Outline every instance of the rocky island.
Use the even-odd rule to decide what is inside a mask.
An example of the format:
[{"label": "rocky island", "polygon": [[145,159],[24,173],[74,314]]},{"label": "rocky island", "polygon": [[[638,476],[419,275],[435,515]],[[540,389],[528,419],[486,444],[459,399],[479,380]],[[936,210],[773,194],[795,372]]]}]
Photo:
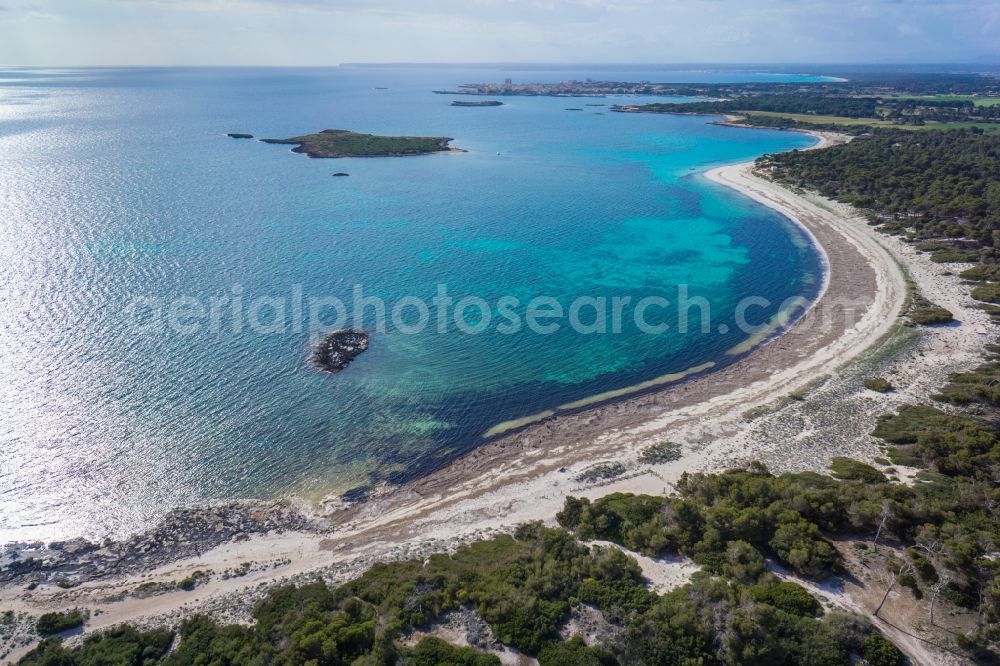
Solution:
[{"label": "rocky island", "polygon": [[381,136],[338,129],[327,129],[318,133],[282,139],[260,139],[263,143],[296,145],[292,152],[303,153],[312,158],[372,157],[416,155],[447,151],[458,151],[448,145],[452,139],[448,137],[392,136]]},{"label": "rocky island", "polygon": [[228,137],[236,139],[250,139],[254,138],[252,134],[246,133],[240,133],[232,132],[227,134]]},{"label": "rocky island", "polygon": [[349,365],[356,357],[368,348],[368,334],[356,329],[337,329],[326,335],[315,347],[312,356],[313,363],[320,368],[332,373],[338,373]]},{"label": "rocky island", "polygon": [[501,106],[505,103],[497,100],[468,101],[453,100],[450,106],[461,107],[492,107]]}]

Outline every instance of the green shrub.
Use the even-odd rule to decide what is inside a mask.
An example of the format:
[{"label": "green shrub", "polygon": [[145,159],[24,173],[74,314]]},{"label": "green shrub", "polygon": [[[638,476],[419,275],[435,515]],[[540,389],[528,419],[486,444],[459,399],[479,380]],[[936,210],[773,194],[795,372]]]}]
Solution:
[{"label": "green shrub", "polygon": [[883,473],[877,469],[869,465],[859,461],[844,457],[834,457],[831,462],[830,466],[833,476],[839,479],[861,481],[865,483],[887,483],[887,479]]},{"label": "green shrub", "polygon": [[812,577],[818,577],[831,571],[839,562],[839,556],[831,544],[823,538],[817,525],[807,520],[797,513],[790,510],[779,515],[777,527],[769,543],[780,559],[801,574]]},{"label": "green shrub", "polygon": [[725,553],[725,558],[717,564],[716,569],[722,574],[739,581],[749,583],[758,579],[766,571],[766,563],[763,556],[758,549],[746,541],[738,540],[728,542]]},{"label": "green shrub", "polygon": [[751,598],[760,603],[765,603],[797,616],[804,617],[816,617],[822,614],[822,606],[806,589],[795,583],[782,581],[759,583],[748,588],[748,593]]},{"label": "green shrub", "polygon": [[641,463],[653,465],[665,463],[679,460],[682,456],[681,448],[679,444],[673,443],[668,441],[664,441],[645,448],[640,454],[639,459]]},{"label": "green shrub", "polygon": [[78,647],[66,649],[61,638],[52,638],[41,641],[37,647],[23,657],[18,663],[42,666],[151,666],[159,663],[166,653],[173,639],[173,633],[166,630],[159,630],[140,632],[131,626],[125,625],[86,636]]},{"label": "green shrub", "polygon": [[202,570],[197,570],[188,576],[178,581],[176,585],[179,588],[186,591],[191,591],[207,578],[208,574]]},{"label": "green shrub", "polygon": [[893,389],[892,384],[887,380],[878,376],[877,378],[871,378],[865,379],[863,383],[865,388],[882,393],[885,393]]},{"label": "green shrub", "polygon": [[538,658],[539,666],[611,666],[619,663],[611,653],[604,649],[593,647],[588,647],[579,636],[575,636],[564,642],[554,642],[546,644],[539,653]]},{"label": "green shrub", "polygon": [[609,462],[607,463],[600,463],[589,467],[575,477],[575,480],[579,482],[591,482],[609,479],[620,476],[625,473],[626,469],[623,463],[615,462]]},{"label": "green shrub", "polygon": [[907,661],[898,648],[877,632],[872,632],[866,638],[861,646],[861,654],[868,663],[872,666],[904,666]]},{"label": "green shrub", "polygon": [[479,652],[469,647],[461,647],[455,646],[439,638],[429,636],[422,639],[415,647],[404,654],[402,664],[408,666],[500,666],[501,662],[498,656]]},{"label": "green shrub", "polygon": [[83,625],[86,620],[85,614],[77,609],[69,611],[45,613],[39,617],[36,623],[36,631],[42,635],[47,635],[57,633],[81,626]]},{"label": "green shrub", "polygon": [[980,253],[977,249],[951,247],[934,252],[931,256],[931,261],[938,263],[963,263],[974,262],[979,259]]},{"label": "green shrub", "polygon": [[920,579],[929,583],[933,583],[937,581],[939,577],[935,568],[932,563],[915,549],[911,547],[907,551]]},{"label": "green shrub", "polygon": [[954,321],[953,313],[940,306],[931,304],[924,307],[919,307],[911,309],[906,315],[914,324],[926,326],[944,324]]},{"label": "green shrub", "polygon": [[[997,432],[987,424],[963,416],[948,414],[931,406],[903,406],[896,415],[881,416],[873,434],[891,443],[911,446],[911,454],[938,471],[950,475],[963,475],[974,476],[978,473],[989,475],[997,463],[997,447],[1000,442]],[[899,454],[890,451],[890,456],[895,464],[905,464]]]}]

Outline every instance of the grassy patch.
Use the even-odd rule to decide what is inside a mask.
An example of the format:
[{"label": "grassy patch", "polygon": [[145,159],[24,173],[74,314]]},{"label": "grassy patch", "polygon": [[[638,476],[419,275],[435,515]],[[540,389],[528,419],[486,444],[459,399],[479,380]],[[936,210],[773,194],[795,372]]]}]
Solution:
[{"label": "grassy patch", "polygon": [[959,275],[962,279],[977,282],[1000,282],[1000,264],[981,264],[962,271]]},{"label": "grassy patch", "polygon": [[888,128],[911,131],[944,130],[952,130],[978,128],[987,133],[1000,133],[1000,123],[969,121],[937,122],[933,121],[927,121],[922,125],[909,124],[874,118],[858,118],[813,114],[800,114],[777,112],[754,111],[752,112],[737,112],[750,118],[761,117],[784,120],[794,123],[806,125],[831,126],[841,126],[847,128]]},{"label": "grassy patch", "polygon": [[960,405],[965,405],[977,402],[988,404],[995,407],[1000,405],[1000,361],[994,359],[968,372],[952,374],[949,381],[934,398],[940,401]]},{"label": "grassy patch", "polygon": [[1000,283],[992,283],[979,286],[972,290],[971,295],[974,299],[985,302],[1000,304]]},{"label": "grassy patch", "polygon": [[853,126],[878,126],[897,127],[896,123],[872,118],[852,118],[828,115],[808,114],[799,114],[761,111],[745,112],[741,111],[737,113],[749,116],[760,116],[785,119],[797,122],[812,124],[819,124]]},{"label": "grassy patch", "polygon": [[900,126],[901,129],[910,129],[927,131],[936,130],[982,129],[986,134],[995,134],[1000,133],[1000,123],[992,123],[969,121],[937,122],[933,121],[929,121],[921,126]]},{"label": "grassy patch", "polygon": [[892,99],[925,101],[930,102],[960,102],[971,101],[976,106],[986,107],[1000,105],[1000,98],[992,97],[979,97],[968,95],[928,95],[924,96],[918,95],[893,95]]}]

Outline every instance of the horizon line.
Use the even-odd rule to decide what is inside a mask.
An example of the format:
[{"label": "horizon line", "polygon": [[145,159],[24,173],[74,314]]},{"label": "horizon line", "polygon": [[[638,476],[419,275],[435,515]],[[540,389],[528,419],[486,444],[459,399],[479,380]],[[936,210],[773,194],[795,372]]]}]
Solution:
[{"label": "horizon line", "polygon": [[329,64],[257,64],[253,63],[233,64],[211,63],[189,64],[98,63],[88,64],[26,64],[0,63],[2,69],[52,68],[75,69],[124,68],[144,69],[163,68],[222,68],[325,69],[343,67],[491,67],[558,67],[573,68],[596,67],[604,68],[615,67],[782,67],[855,67],[1000,67],[1000,62],[952,61],[895,61],[891,62],[855,61],[687,61],[668,62],[580,61],[419,61],[403,62],[399,61],[369,62],[358,61]]}]

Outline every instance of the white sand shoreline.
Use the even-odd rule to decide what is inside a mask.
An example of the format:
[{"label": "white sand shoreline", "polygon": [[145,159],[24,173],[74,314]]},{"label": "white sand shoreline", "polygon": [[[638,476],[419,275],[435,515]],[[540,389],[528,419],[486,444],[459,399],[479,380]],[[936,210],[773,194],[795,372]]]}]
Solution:
[{"label": "white sand shoreline", "polygon": [[[373,561],[419,556],[510,528],[529,519],[551,521],[566,495],[600,496],[614,491],[662,493],[684,471],[716,471],[755,457],[776,469],[823,469],[831,454],[871,458],[877,449],[868,434],[875,413],[934,391],[945,373],[973,366],[988,338],[987,317],[974,309],[957,278],[941,278],[941,270],[897,240],[883,237],[842,206],[791,191],[755,176],[747,164],[714,168],[706,176],[784,214],[803,227],[827,258],[826,285],[808,312],[786,331],[732,366],[666,391],[556,419],[482,447],[439,473],[368,503],[330,513],[339,526],[333,534],[289,533],[251,537],[131,578],[87,583],[67,591],[47,584],[32,592],[11,585],[0,589],[0,606],[37,613],[76,605],[99,611],[86,626],[88,631],[124,622],[172,622],[199,608],[239,620],[232,610],[255,598],[259,586],[316,574],[337,581],[356,574]],[[746,419],[746,410],[772,406],[793,392],[820,383],[827,387],[852,373],[845,370],[894,332],[908,292],[901,261],[924,294],[954,311],[964,326],[931,330],[916,344],[951,350],[930,365],[914,351],[891,358],[899,395],[886,397],[854,392],[850,398],[869,411],[853,414],[829,442],[813,444],[821,416],[798,414],[810,401],[773,408],[774,418]],[[247,562],[281,561],[271,568],[241,578],[213,578],[194,593],[175,591],[144,599],[116,596],[148,580],[177,580],[197,569],[218,571]],[[841,297],[863,295],[864,311],[851,327],[823,329],[821,315]],[[636,464],[638,451],[665,438],[683,445],[684,459],[655,467]],[[622,477],[597,486],[575,482],[574,475],[592,463],[621,460],[630,470]],[[826,416],[841,425],[833,412]]]}]

